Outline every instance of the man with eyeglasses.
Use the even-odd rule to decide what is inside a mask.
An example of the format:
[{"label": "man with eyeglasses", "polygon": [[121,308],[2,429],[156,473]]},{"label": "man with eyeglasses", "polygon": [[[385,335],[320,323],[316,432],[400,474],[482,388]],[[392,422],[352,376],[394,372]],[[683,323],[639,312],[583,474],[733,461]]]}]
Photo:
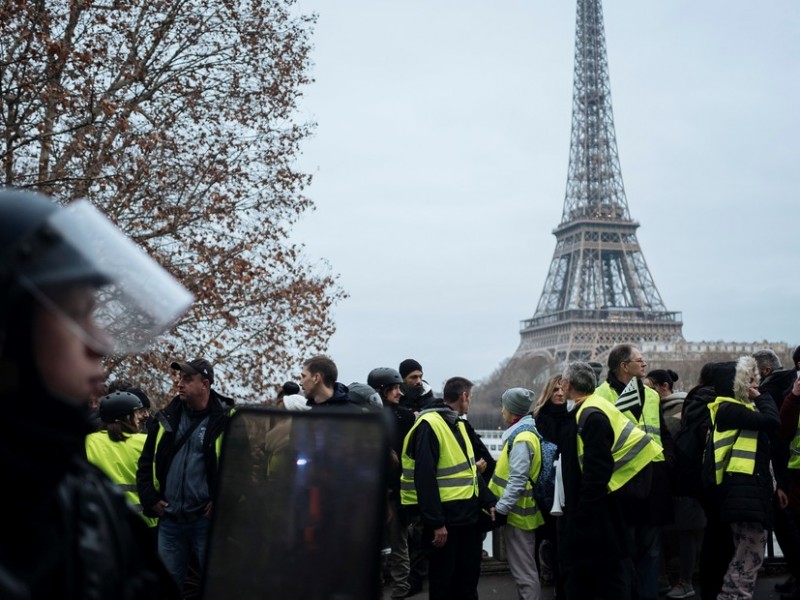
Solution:
[{"label": "man with eyeglasses", "polygon": [[652,477],[649,494],[638,494],[636,498],[627,498],[623,507],[628,523],[628,531],[633,550],[633,561],[635,572],[630,575],[633,595],[643,600],[657,600],[659,596],[659,585],[661,542],[661,527],[672,522],[674,517],[669,480],[669,465],[674,464],[674,456],[672,439],[663,421],[660,409],[660,399],[657,392],[643,384],[648,365],[637,346],[629,344],[619,344],[610,351],[608,361],[608,374],[605,382],[597,388],[595,393],[611,402],[631,421],[651,436],[665,451],[652,461]]}]

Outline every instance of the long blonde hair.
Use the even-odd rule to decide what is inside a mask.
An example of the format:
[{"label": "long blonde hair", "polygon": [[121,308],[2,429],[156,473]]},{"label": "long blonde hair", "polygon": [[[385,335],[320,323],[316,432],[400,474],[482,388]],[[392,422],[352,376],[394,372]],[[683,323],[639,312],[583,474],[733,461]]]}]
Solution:
[{"label": "long blonde hair", "polygon": [[547,402],[549,402],[556,388],[560,385],[562,378],[562,374],[558,374],[551,377],[547,382],[532,411],[534,417],[538,416],[541,409]]}]

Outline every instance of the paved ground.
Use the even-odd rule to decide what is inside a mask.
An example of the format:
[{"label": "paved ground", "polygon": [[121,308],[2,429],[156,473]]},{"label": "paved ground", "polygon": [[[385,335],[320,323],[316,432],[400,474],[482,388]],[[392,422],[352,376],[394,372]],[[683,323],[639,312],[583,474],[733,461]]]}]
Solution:
[{"label": "paved ground", "polygon": [[[482,600],[490,599],[505,600],[517,600],[516,589],[510,574],[505,572],[495,574],[487,573],[482,574],[479,586],[479,595]],[[773,572],[765,572],[759,578],[753,600],[779,600],[780,594],[776,593],[773,587],[775,583],[784,581],[787,575],[779,570],[770,570]],[[545,587],[542,600],[552,600],[554,596],[553,587]],[[417,600],[423,600],[427,598],[427,590],[412,597]],[[388,598],[388,593],[383,597]],[[699,595],[694,597],[699,600]],[[695,589],[699,589],[696,584]]]}]

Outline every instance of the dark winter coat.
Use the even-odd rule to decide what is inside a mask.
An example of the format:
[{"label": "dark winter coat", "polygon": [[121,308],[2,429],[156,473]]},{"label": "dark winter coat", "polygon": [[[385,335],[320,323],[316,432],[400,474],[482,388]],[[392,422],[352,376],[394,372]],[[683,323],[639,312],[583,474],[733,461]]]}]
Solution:
[{"label": "dark winter coat", "polygon": [[762,380],[759,386],[759,391],[764,394],[770,394],[779,411],[783,400],[790,391],[797,376],[797,371],[794,369],[781,369],[783,370],[774,371]]},{"label": "dark winter coat", "polygon": [[569,420],[561,430],[561,459],[565,498],[564,513],[559,522],[559,558],[562,565],[568,566],[583,565],[599,561],[616,561],[630,556],[630,549],[627,542],[626,525],[617,492],[609,493],[607,487],[613,472],[614,463],[611,451],[614,440],[613,430],[606,416],[599,411],[591,413],[586,419],[581,435],[584,447],[584,466],[582,471],[578,459],[577,444],[578,428],[575,419],[576,411],[571,411]]},{"label": "dark winter coat", "polygon": [[390,423],[390,447],[394,451],[397,463],[390,462],[388,466],[389,471],[387,478],[390,497],[399,502],[400,488],[400,480],[402,469],[400,464],[402,452],[403,441],[415,422],[415,416],[409,409],[395,404],[388,404],[386,408]]},{"label": "dark winter coat", "polygon": [[[791,389],[781,404],[780,415],[780,419],[781,423],[779,432],[782,442],[788,447],[797,433],[800,416],[800,397],[793,394]],[[794,512],[800,513],[800,470],[794,469],[787,469],[789,482],[787,487],[781,488],[788,493],[790,506]]]},{"label": "dark winter coat", "polygon": [[349,390],[347,386],[339,382],[335,382],[334,387],[334,392],[333,396],[323,403],[316,403],[313,398],[307,398],[307,405],[312,409],[340,408],[353,406],[349,401],[348,396]]},{"label": "dark winter coat", "polygon": [[[145,516],[154,517],[158,516],[151,508],[160,500],[169,500],[162,495],[167,488],[167,480],[174,455],[174,445],[176,441],[176,434],[183,412],[187,410],[183,401],[177,395],[165,409],[157,415],[157,423],[149,431],[139,462],[137,472],[137,488]],[[218,477],[218,457],[216,451],[216,439],[223,433],[229,419],[233,400],[222,396],[212,389],[208,407],[208,421],[203,441],[203,452],[206,476],[209,494],[213,499]],[[156,447],[156,442],[161,426],[164,430]],[[155,482],[153,476],[153,467],[155,463]]]},{"label": "dark winter coat", "polygon": [[544,439],[553,443],[560,447],[559,441],[561,438],[563,429],[574,416],[570,416],[567,410],[567,404],[554,404],[551,402],[546,402],[540,409],[538,415],[535,416],[535,426]]},{"label": "dark winter coat", "polygon": [[[790,393],[798,371],[793,370],[779,370],[771,373],[759,384],[759,391],[763,394],[769,394],[775,403],[778,411],[780,413],[784,398]],[[789,489],[790,485],[789,481],[790,477],[788,466],[789,456],[789,445],[780,436],[773,434],[770,437],[773,472],[779,488],[785,491]]]},{"label": "dark winter coat", "polygon": [[34,599],[77,598],[119,599],[178,597],[177,589],[159,560],[145,524],[131,508],[123,494],[104,474],[85,460],[85,436],[92,431],[85,412],[68,401],[57,399],[37,390],[37,385],[29,381],[26,395],[14,401],[3,393],[4,416],[0,424],[0,477],[10,486],[0,499],[0,508],[8,523],[0,537],[0,598],[29,598]]},{"label": "dark winter coat", "polygon": [[721,484],[716,487],[714,498],[719,511],[719,518],[723,523],[746,522],[756,522],[770,528],[772,520],[772,508],[773,482],[770,470],[770,435],[777,431],[780,422],[773,398],[763,393],[754,400],[757,410],[753,411],[741,405],[730,402],[723,403],[717,411],[716,426],[720,432],[733,429],[759,431],[758,435],[755,470],[753,475],[737,473],[725,473]]}]

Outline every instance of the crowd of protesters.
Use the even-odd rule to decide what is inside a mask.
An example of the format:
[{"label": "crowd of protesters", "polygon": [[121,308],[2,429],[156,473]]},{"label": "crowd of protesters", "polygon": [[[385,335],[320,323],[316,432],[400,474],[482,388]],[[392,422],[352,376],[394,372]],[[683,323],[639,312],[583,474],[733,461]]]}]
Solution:
[{"label": "crowd of protesters", "polygon": [[[294,411],[387,411],[390,435],[386,500],[388,555],[386,591],[393,598],[414,596],[427,586],[429,599],[476,600],[486,532],[502,534],[519,599],[540,599],[543,579],[554,582],[556,598],[689,598],[698,594],[705,599],[752,598],[770,530],[775,532],[791,575],[779,588],[783,599],[800,599],[800,346],[786,369],[771,348],[732,361],[706,363],[696,385],[686,393],[674,390],[680,375],[669,369],[650,369],[639,347],[622,343],[609,351],[607,364],[571,362],[547,382],[540,396],[525,387],[508,388],[496,401],[506,427],[499,456],[493,458],[468,420],[474,384],[464,377],[451,377],[438,397],[424,379],[422,365],[414,359],[370,370],[364,383],[342,384],[334,360],[320,355],[303,361],[299,384],[288,382],[281,387],[277,406]],[[146,392],[127,382],[104,388],[103,356],[140,351],[187,310],[192,296],[85,202],[63,209],[38,195],[4,190],[0,195],[0,389],[4,410],[0,455],[3,479],[13,487],[0,501],[11,522],[0,540],[0,598],[174,598],[193,594],[206,558],[223,437],[235,403],[215,390],[214,365],[202,358],[170,363],[178,394],[155,415]],[[90,397],[98,399],[94,416],[88,413]]]},{"label": "crowd of protesters", "polygon": [[[733,361],[704,364],[698,383],[687,392],[677,391],[679,374],[670,369],[651,369],[638,347],[622,343],[609,351],[607,364],[574,362],[547,381],[538,399],[530,389],[510,388],[496,401],[507,427],[501,439],[502,450],[495,461],[468,422],[473,383],[458,376],[447,381],[439,398],[424,381],[421,364],[409,358],[397,369],[377,368],[367,377],[395,422],[392,446],[394,474],[390,480],[388,593],[394,598],[414,596],[427,580],[429,598],[476,598],[483,538],[489,529],[504,537],[505,555],[521,599],[540,598],[543,581],[554,584],[556,598],[751,598],[764,556],[768,532],[774,530],[792,575],[777,588],[784,599],[800,598],[800,528],[796,527],[800,516],[800,426],[800,347],[793,353],[793,365],[785,370],[775,352],[768,348]],[[336,381],[336,366],[328,357],[316,357],[305,363],[302,379],[306,410],[366,403]],[[545,442],[558,447],[556,500],[547,506],[535,497],[534,488],[546,465]]]}]

